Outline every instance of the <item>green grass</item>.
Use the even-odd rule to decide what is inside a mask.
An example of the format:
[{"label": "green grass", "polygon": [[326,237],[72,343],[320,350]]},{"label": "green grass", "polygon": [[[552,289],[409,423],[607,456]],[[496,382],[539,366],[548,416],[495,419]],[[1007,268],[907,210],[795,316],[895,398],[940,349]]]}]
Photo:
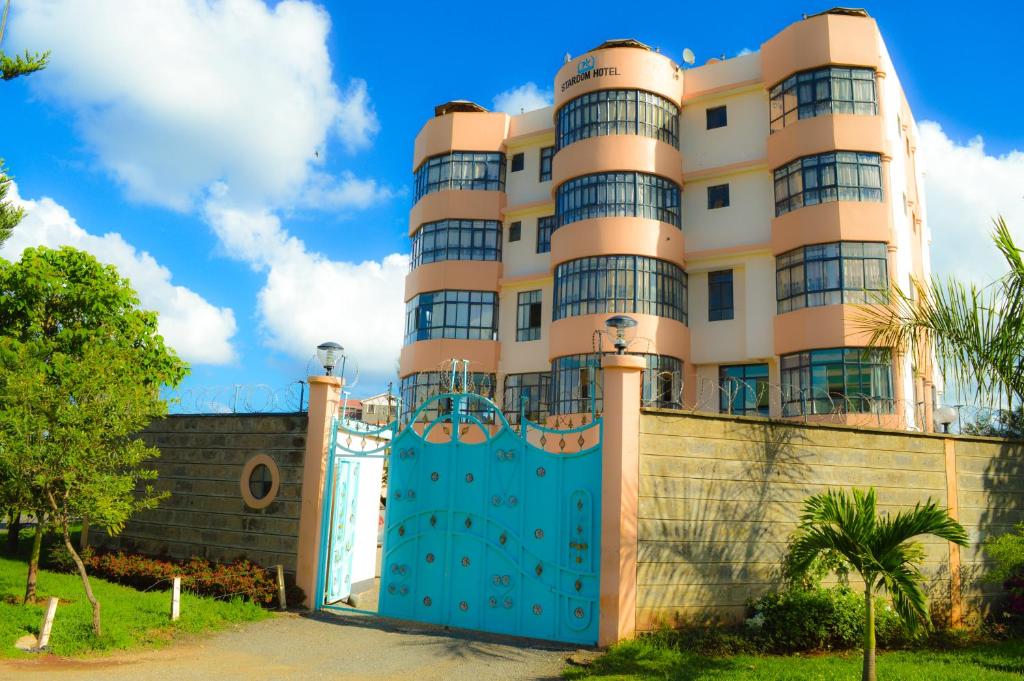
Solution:
[{"label": "green grass", "polygon": [[[271,615],[257,605],[240,600],[224,601],[183,593],[181,597],[181,617],[175,624],[169,621],[170,595],[169,590],[143,592],[93,577],[89,579],[101,606],[102,638],[94,638],[91,628],[91,609],[78,574],[64,574],[41,570],[37,586],[38,596],[44,599],[54,595],[60,598],[48,650],[61,656],[77,656],[140,648],[159,647],[179,635],[211,631],[232,624],[259,620]],[[45,605],[21,605],[27,571],[27,560],[20,555],[16,558],[0,557],[0,658],[29,655],[13,647],[14,641],[28,633],[38,635]],[[22,537],[22,545],[31,543],[31,531]],[[0,531],[0,548],[6,540],[6,531]]]},{"label": "green grass", "polygon": [[[661,645],[648,638],[618,644],[588,667],[569,667],[563,673],[564,678],[572,680],[617,681],[678,681],[750,679],[769,680],[807,680],[860,679],[862,660],[860,652],[807,656],[767,656],[741,655],[717,658],[705,657]],[[1024,641],[1015,640],[948,651],[902,651],[879,653],[877,657],[877,676],[880,681],[940,681],[951,678],[960,681],[1019,680],[1024,672]]]}]

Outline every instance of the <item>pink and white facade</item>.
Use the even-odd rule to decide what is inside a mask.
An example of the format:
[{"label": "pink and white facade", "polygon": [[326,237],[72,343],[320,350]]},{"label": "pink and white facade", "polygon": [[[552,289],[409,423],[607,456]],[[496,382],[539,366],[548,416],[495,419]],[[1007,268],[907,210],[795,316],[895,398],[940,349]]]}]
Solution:
[{"label": "pink and white facade", "polygon": [[604,322],[615,313],[629,315],[638,325],[627,332],[629,352],[645,356],[644,403],[769,416],[871,413],[880,425],[928,430],[933,400],[933,372],[927,348],[899,355],[883,348],[866,352],[867,337],[857,326],[857,305],[872,302],[894,282],[906,289],[912,279],[929,276],[929,234],[916,156],[917,128],[876,23],[860,11],[834,10],[794,23],[750,54],[688,68],[634,40],[611,41],[568,61],[554,74],[554,106],[518,115],[490,112],[466,101],[439,106],[416,138],[413,161],[416,189],[408,223],[414,261],[406,282],[406,335],[400,361],[404,403],[415,405],[446,382],[440,369],[451,358],[468,360],[476,388],[493,394],[513,420],[525,396],[530,418],[586,412],[601,380],[598,352],[612,350]]}]

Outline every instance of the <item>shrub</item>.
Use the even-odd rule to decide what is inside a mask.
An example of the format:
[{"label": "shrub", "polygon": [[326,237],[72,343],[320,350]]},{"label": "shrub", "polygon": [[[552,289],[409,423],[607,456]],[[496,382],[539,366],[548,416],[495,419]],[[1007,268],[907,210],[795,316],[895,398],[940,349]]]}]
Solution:
[{"label": "shrub", "polygon": [[859,645],[862,636],[864,612],[862,596],[846,586],[837,586],[829,588],[793,589],[764,595],[749,604],[750,616],[747,621],[748,634],[763,650],[780,653],[802,651],[847,649]]},{"label": "shrub", "polygon": [[[256,603],[269,604],[275,600],[277,593],[276,578],[265,568],[245,560],[241,560],[226,564],[216,563],[197,557],[184,561],[172,561],[121,552],[111,553],[94,553],[88,550],[81,555],[89,573],[136,589],[147,590],[155,587],[168,588],[174,577],[181,577],[182,589],[199,594],[221,598],[242,597]],[[73,571],[76,567],[64,547],[56,544],[48,555],[54,569]]]},{"label": "shrub", "polygon": [[1024,522],[1017,524],[1012,531],[986,539],[983,546],[985,552],[992,560],[995,567],[985,575],[987,581],[1001,583],[1009,596],[1008,611],[1019,618],[1024,616]]}]

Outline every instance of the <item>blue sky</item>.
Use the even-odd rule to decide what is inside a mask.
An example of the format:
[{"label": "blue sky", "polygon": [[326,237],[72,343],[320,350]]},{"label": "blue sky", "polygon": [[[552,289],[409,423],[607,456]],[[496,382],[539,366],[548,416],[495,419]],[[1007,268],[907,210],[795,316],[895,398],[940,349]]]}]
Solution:
[{"label": "blue sky", "polygon": [[[118,265],[133,280],[147,306],[161,310],[165,334],[193,366],[186,385],[194,388],[259,383],[283,386],[318,368],[310,361],[315,342],[333,338],[348,347],[361,374],[356,394],[375,392],[393,377],[401,336],[412,140],[436,103],[464,97],[492,107],[498,94],[513,109],[550,98],[551,80],[566,51],[576,55],[611,37],[635,37],[674,57],[688,46],[703,60],[752,49],[788,24],[829,5],[795,2],[661,5],[674,13],[660,18],[620,2],[592,2],[561,11],[554,3],[517,3],[517,14],[538,19],[510,26],[508,7],[478,3],[366,3],[264,3],[256,0],[150,3],[110,0],[92,11],[75,2],[15,0],[4,49],[52,49],[54,65],[43,73],[0,85],[0,152],[16,178],[18,195],[32,214],[2,254],[13,259],[25,245],[72,243]],[[1001,211],[1019,232],[1024,222],[1024,98],[1015,57],[1024,11],[1013,5],[878,2],[866,8],[877,19],[919,124],[936,270],[984,281],[998,271],[998,259],[986,241],[990,217]]]}]

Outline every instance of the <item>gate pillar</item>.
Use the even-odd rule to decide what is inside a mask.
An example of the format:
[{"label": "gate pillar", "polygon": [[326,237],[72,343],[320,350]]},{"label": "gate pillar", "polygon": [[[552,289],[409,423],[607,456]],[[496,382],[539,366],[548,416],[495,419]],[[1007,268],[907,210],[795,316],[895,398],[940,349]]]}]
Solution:
[{"label": "gate pillar", "polygon": [[603,406],[604,431],[602,453],[601,515],[602,519],[600,590],[600,617],[598,645],[603,647],[634,635],[636,620],[636,591],[638,544],[637,535],[639,492],[639,429],[642,371],[645,366],[645,358],[631,355],[604,355],[602,362],[604,373]]},{"label": "gate pillar", "polygon": [[317,604],[320,590],[317,581],[318,560],[321,543],[321,522],[323,514],[324,486],[333,421],[338,412],[343,381],[339,376],[309,376],[308,420],[304,458],[300,509],[296,583],[305,592],[303,606],[312,609]]}]

